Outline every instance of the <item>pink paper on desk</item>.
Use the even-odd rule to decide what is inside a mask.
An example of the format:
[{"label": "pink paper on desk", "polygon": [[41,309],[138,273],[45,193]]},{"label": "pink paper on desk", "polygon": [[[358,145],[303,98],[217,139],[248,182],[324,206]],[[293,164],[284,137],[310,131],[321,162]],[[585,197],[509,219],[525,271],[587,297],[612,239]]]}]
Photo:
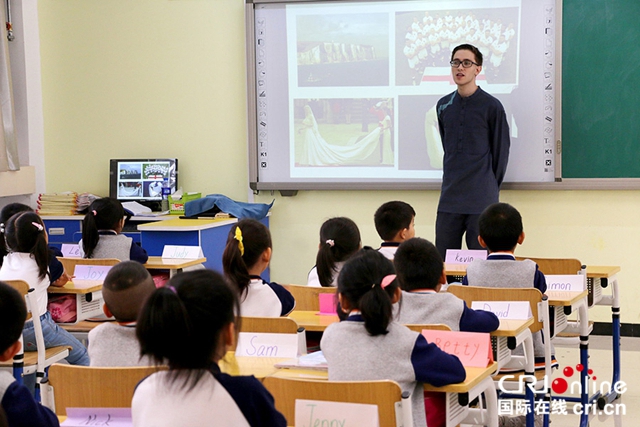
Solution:
[{"label": "pink paper on desk", "polygon": [[337,303],[335,294],[331,293],[332,294],[326,293],[322,293],[318,295],[319,297],[319,301],[320,313],[318,314],[325,315],[336,315],[337,309]]},{"label": "pink paper on desk", "polygon": [[91,426],[103,426],[107,425],[113,427],[130,427],[133,425],[132,420],[131,408],[66,408],[67,414],[67,418],[61,425],[62,427]]},{"label": "pink paper on desk", "polygon": [[493,354],[490,337],[490,333],[461,332],[434,330],[423,330],[422,335],[426,338],[429,343],[434,343],[442,350],[447,353],[455,355],[459,358],[463,366],[485,368],[493,359]]}]

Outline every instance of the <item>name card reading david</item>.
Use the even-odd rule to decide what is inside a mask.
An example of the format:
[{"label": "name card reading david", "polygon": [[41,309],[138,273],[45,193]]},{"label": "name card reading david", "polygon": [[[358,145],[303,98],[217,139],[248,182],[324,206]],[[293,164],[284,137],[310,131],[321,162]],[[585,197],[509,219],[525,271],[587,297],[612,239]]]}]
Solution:
[{"label": "name card reading david", "polygon": [[581,292],[585,290],[586,286],[586,275],[545,275],[547,286],[547,290],[550,291]]},{"label": "name card reading david", "polygon": [[235,354],[237,356],[262,357],[294,358],[298,356],[298,343],[299,339],[297,334],[261,333],[255,333],[239,332],[238,342]]},{"label": "name card reading david", "polygon": [[525,301],[473,301],[471,307],[473,310],[479,310],[477,309],[493,312],[499,319],[516,320],[526,320],[532,317],[532,315],[529,302]]},{"label": "name card reading david", "polygon": [[335,294],[331,293],[322,293],[318,295],[319,297],[319,305],[320,311],[319,309],[321,315],[336,315],[337,311],[337,299]]},{"label": "name card reading david", "polygon": [[73,273],[75,277],[71,280],[76,288],[88,288],[93,286],[100,285],[104,282],[104,279],[109,271],[113,267],[109,266],[83,265],[76,265]]},{"label": "name card reading david", "polygon": [[61,250],[63,257],[81,257],[79,244],[62,244],[61,246]]},{"label": "name card reading david", "polygon": [[63,427],[98,426],[125,427],[130,427],[133,425],[131,408],[66,408],[67,416],[66,420],[60,424]]},{"label": "name card reading david", "polygon": [[295,399],[295,427],[360,427],[379,427],[378,405],[337,402]]},{"label": "name card reading david", "polygon": [[468,264],[477,259],[483,260],[487,259],[487,250],[459,250],[447,249],[446,252],[445,262],[449,264]]},{"label": "name card reading david", "polygon": [[487,367],[489,363],[493,361],[493,354],[490,337],[489,333],[459,332],[455,331],[423,330],[422,334],[429,343],[434,343],[442,350],[447,353],[457,356],[464,366],[473,367]]},{"label": "name card reading david", "polygon": [[203,252],[201,247],[197,246],[185,246],[169,245],[165,245],[162,254],[162,258],[181,259],[195,259],[203,257]]}]

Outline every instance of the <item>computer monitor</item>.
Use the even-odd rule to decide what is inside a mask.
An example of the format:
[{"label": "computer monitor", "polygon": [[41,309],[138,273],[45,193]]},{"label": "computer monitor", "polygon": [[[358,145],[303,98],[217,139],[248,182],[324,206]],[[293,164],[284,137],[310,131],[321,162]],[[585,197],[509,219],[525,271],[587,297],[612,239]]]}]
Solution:
[{"label": "computer monitor", "polygon": [[162,199],[162,186],[166,178],[173,194],[178,189],[178,160],[174,158],[158,158],[156,159],[110,159],[110,197],[123,201],[137,201],[155,210],[159,210],[159,205]]}]

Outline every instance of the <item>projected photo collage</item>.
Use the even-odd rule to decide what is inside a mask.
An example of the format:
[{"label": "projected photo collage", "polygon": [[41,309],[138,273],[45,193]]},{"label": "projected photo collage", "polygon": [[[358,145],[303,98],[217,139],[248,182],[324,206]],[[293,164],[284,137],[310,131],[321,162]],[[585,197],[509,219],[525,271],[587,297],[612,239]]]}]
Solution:
[{"label": "projected photo collage", "polygon": [[124,199],[129,198],[161,198],[162,194],[162,186],[164,178],[169,178],[170,172],[170,164],[158,162],[146,163],[119,163],[118,188],[118,198]]}]

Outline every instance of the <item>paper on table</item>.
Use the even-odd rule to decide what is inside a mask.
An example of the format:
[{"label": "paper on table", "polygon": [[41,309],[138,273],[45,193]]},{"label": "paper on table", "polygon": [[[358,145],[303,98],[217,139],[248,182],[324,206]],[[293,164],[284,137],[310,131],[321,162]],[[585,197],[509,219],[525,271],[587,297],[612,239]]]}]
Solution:
[{"label": "paper on table", "polygon": [[133,201],[128,201],[130,202],[123,202],[122,204],[123,208],[124,208],[130,211],[135,215],[138,215],[144,213],[149,213],[153,211],[150,208],[143,205],[137,202]]},{"label": "paper on table", "polygon": [[67,416],[66,420],[60,425],[63,427],[100,426],[123,427],[130,427],[133,425],[132,420],[131,408],[66,408]]},{"label": "paper on table", "polygon": [[317,351],[312,353],[295,358],[286,360],[275,364],[275,367],[280,368],[303,368],[307,369],[324,371],[328,371],[328,365],[326,359],[321,351]]}]

